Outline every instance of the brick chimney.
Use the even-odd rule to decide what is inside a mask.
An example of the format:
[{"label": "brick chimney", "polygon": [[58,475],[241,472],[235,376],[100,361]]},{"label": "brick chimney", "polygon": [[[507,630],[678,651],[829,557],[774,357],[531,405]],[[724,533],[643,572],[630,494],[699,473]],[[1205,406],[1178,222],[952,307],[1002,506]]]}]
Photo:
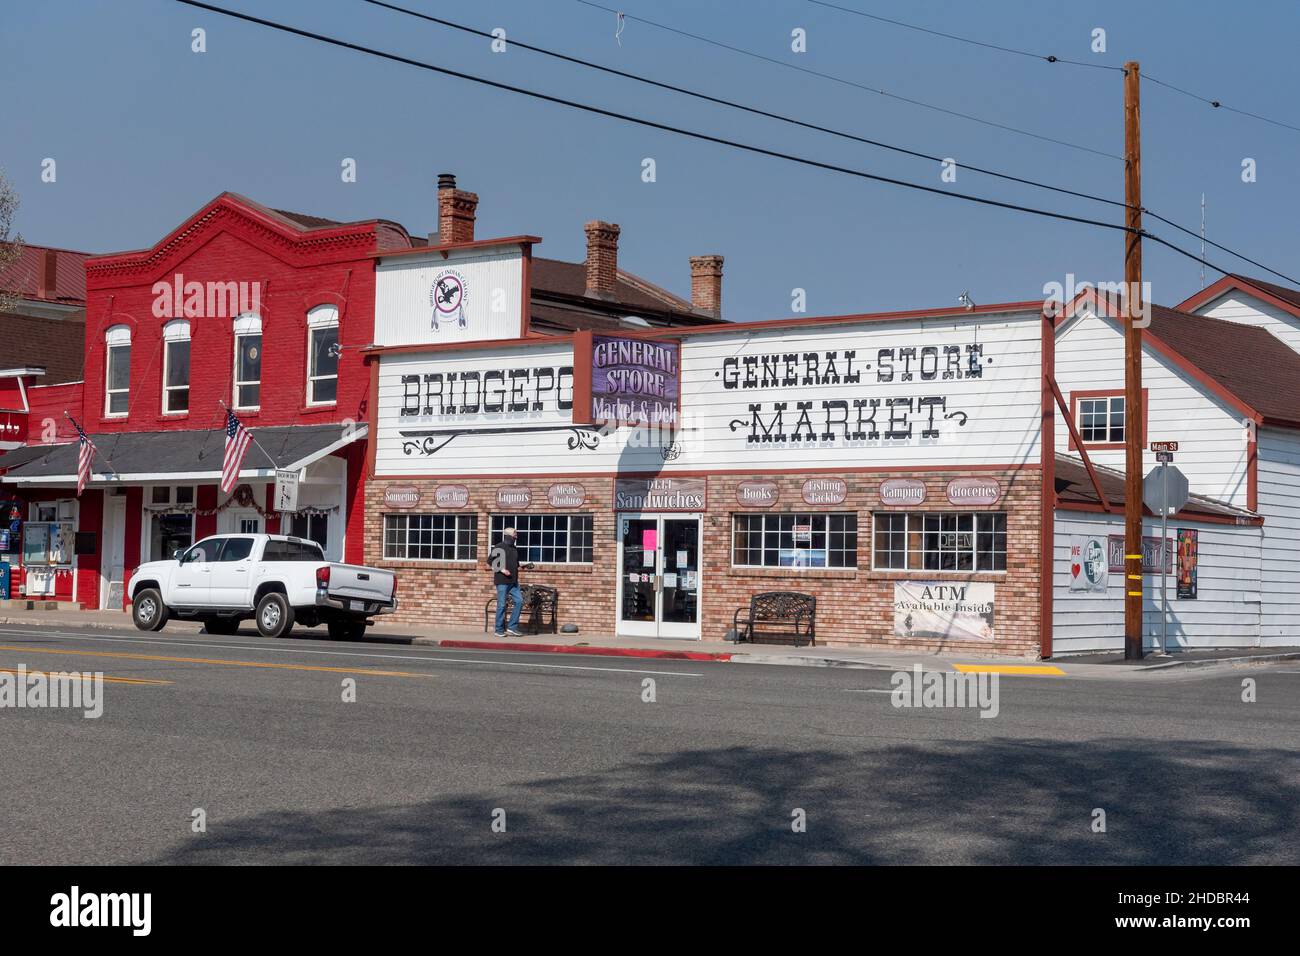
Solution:
[{"label": "brick chimney", "polygon": [[438,177],[438,217],[439,221],[438,244],[464,243],[473,241],[476,212],[478,198],[477,194],[457,189],[455,175],[448,173],[441,173]]},{"label": "brick chimney", "polygon": [[55,298],[58,254],[55,249],[44,249],[39,255],[37,275],[37,297],[41,299],[51,299]]},{"label": "brick chimney", "polygon": [[603,299],[615,299],[617,290],[617,265],[618,239],[621,231],[618,225],[596,220],[586,223],[584,228],[587,236],[586,271],[586,296]]},{"label": "brick chimney", "polygon": [[716,318],[721,318],[723,256],[718,255],[690,256],[691,280],[691,303],[693,308]]}]

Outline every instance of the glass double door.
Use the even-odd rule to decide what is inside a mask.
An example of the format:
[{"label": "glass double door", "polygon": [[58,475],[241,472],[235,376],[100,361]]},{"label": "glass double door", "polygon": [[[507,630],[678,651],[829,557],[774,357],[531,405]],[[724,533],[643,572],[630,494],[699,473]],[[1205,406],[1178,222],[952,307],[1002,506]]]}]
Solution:
[{"label": "glass double door", "polygon": [[700,639],[701,547],[701,515],[662,515],[625,513],[618,516],[620,541],[617,633],[621,635]]}]

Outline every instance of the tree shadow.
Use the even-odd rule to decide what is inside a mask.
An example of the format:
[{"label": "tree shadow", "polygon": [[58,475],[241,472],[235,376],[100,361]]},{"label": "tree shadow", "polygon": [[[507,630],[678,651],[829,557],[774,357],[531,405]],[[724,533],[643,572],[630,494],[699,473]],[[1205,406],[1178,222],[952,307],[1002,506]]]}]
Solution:
[{"label": "tree shadow", "polygon": [[[897,746],[860,752],[788,747],[734,747],[631,757],[605,772],[550,776],[469,793],[437,795],[415,804],[259,814],[227,822],[213,817],[207,834],[195,836],[153,861],[164,864],[270,863],[287,864],[810,864],[1244,864],[1300,862],[1300,758],[1294,750],[1254,749],[1196,741],[1018,741],[994,739]],[[795,833],[791,827],[795,807],[807,812],[807,832]],[[493,808],[505,809],[506,833],[491,832]],[[1106,833],[1093,833],[1094,807],[1106,811]]]}]

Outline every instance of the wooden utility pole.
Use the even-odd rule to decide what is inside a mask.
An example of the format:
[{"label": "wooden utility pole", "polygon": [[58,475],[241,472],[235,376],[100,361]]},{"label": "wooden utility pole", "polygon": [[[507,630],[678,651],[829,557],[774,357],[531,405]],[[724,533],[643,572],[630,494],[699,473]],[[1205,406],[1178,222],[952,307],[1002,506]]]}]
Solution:
[{"label": "wooden utility pole", "polygon": [[1140,138],[1139,63],[1130,60],[1124,67],[1125,180],[1126,223],[1124,272],[1125,301],[1125,440],[1126,456],[1125,481],[1125,660],[1137,660],[1143,658],[1143,580],[1142,573],[1143,453],[1142,352],[1142,251],[1141,236],[1142,224]]}]

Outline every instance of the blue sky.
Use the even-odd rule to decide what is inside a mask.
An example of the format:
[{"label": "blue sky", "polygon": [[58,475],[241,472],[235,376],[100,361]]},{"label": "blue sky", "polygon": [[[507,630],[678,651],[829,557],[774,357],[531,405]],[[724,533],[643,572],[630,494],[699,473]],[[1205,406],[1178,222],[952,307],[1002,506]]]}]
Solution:
[{"label": "blue sky", "polygon": [[[809,315],[947,306],[966,288],[977,303],[1037,298],[1048,281],[1120,279],[1121,234],[958,202],[675,137],[278,33],[164,0],[6,2],[0,25],[0,164],[23,197],[18,226],[28,242],[106,252],[150,245],[221,190],[236,190],[266,204],[334,218],[391,217],[419,235],[436,229],[435,179],[443,170],[480,195],[478,236],[541,234],[540,256],[581,259],[584,222],[597,217],[622,224],[620,264],[685,296],[689,290],[688,255],[725,255],[724,313],[737,321],[790,315],[792,288],[806,289]],[[858,18],[798,0],[607,0],[607,5],[795,64],[1118,155],[1123,150],[1121,74],[1014,57]],[[481,29],[503,27],[514,38],[846,131],[1121,200],[1122,162],[982,126],[755,60],[629,20],[617,45],[614,16],[571,0],[396,0]],[[996,43],[1112,65],[1135,56],[1156,77],[1300,127],[1295,47],[1300,7],[1289,2],[922,2],[837,0],[844,5]],[[220,0],[226,6],[514,84],[819,160],[940,186],[938,166],[550,61],[517,47],[494,55],[485,41],[351,0]],[[1144,202],[1151,209],[1198,229],[1201,192],[1207,196],[1209,237],[1291,274],[1297,273],[1300,134],[1211,108],[1146,83],[1143,90]],[[1114,222],[1118,209],[984,178],[959,168],[955,189]],[[1199,288],[1199,265],[1147,243],[1144,263],[1155,301],[1172,305]],[[1199,242],[1148,221],[1148,228],[1196,251]],[[1105,55],[1088,49],[1095,26],[1108,31]],[[341,182],[340,162],[355,157],[359,181]],[[792,53],[789,33],[805,28],[808,52]],[[57,183],[39,180],[45,157],[57,159]],[[190,32],[206,29],[207,53],[192,53]],[[1257,182],[1240,180],[1245,156],[1257,160]],[[645,157],[656,161],[657,182],[640,180]]]}]

